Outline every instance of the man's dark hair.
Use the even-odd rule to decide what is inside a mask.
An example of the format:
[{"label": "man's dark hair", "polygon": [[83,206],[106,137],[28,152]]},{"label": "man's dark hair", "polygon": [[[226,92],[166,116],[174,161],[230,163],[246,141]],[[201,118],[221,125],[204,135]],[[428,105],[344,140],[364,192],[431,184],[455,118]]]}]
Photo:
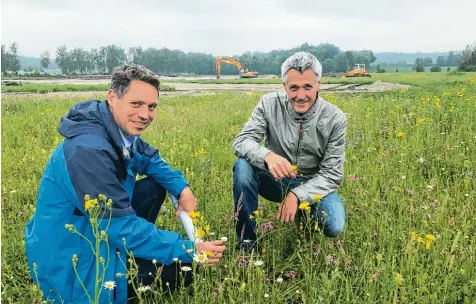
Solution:
[{"label": "man's dark hair", "polygon": [[160,86],[160,80],[158,75],[141,65],[133,64],[127,64],[123,66],[115,68],[113,71],[111,79],[111,84],[110,88],[112,88],[120,99],[126,94],[132,80],[138,80],[143,81],[152,85],[158,90]]}]

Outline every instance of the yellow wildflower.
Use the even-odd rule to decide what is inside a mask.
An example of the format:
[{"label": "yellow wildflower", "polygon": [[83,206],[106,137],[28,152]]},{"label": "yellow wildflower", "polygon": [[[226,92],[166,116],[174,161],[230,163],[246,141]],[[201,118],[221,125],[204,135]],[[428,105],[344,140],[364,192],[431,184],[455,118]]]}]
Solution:
[{"label": "yellow wildflower", "polygon": [[300,204],[298,208],[301,210],[308,211],[312,210],[311,209],[311,208],[308,202],[303,202],[301,203]]},{"label": "yellow wildflower", "polygon": [[399,137],[403,137],[404,136],[404,132],[400,130],[396,132],[396,136]]},{"label": "yellow wildflower", "polygon": [[85,202],[85,210],[88,211],[88,210],[93,208],[97,205],[98,201],[97,199],[90,199]]},{"label": "yellow wildflower", "polygon": [[256,215],[254,216],[258,216],[263,213],[261,212],[263,211],[258,210],[256,210],[252,212]]},{"label": "yellow wildflower", "polygon": [[201,228],[197,229],[197,236],[200,238],[204,238],[206,236],[206,232],[202,229]]},{"label": "yellow wildflower", "polygon": [[292,165],[291,167],[294,172],[297,172],[298,170],[298,166],[296,165]]},{"label": "yellow wildflower", "polygon": [[420,118],[417,118],[416,123],[417,127],[418,126],[425,123],[426,122],[426,118],[422,118],[424,117]]},{"label": "yellow wildflower", "polygon": [[427,248],[425,249],[430,249],[431,245],[431,241],[426,241],[425,247]]},{"label": "yellow wildflower", "polygon": [[318,194],[317,194],[313,196],[312,199],[318,201],[319,201],[325,196]]},{"label": "yellow wildflower", "polygon": [[431,242],[431,241],[435,240],[435,236],[431,234],[427,234],[426,236],[425,234],[425,238],[429,241]]},{"label": "yellow wildflower", "polygon": [[191,211],[193,212],[189,212],[188,214],[190,217],[190,218],[194,219],[199,217],[200,216],[200,212],[199,212]]},{"label": "yellow wildflower", "polygon": [[413,231],[411,232],[410,233],[410,240],[412,241],[416,240],[417,236],[417,233]]},{"label": "yellow wildflower", "polygon": [[424,241],[422,237],[418,236],[416,240],[417,240],[418,243],[423,243]]}]

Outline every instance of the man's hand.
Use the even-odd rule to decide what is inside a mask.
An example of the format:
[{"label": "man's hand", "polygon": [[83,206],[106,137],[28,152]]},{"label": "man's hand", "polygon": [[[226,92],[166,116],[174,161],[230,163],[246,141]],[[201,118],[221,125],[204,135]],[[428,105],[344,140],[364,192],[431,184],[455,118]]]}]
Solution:
[{"label": "man's hand", "polygon": [[268,166],[268,168],[273,177],[277,179],[281,179],[285,177],[290,177],[295,178],[296,174],[288,160],[284,158],[273,152],[270,152],[265,158],[264,160]]},{"label": "man's hand", "polygon": [[189,213],[196,210],[197,206],[198,205],[197,200],[189,187],[185,187],[181,193],[180,194],[178,202],[178,207],[176,213],[176,218],[178,218],[181,211],[185,211],[185,212]]},{"label": "man's hand", "polygon": [[278,221],[289,223],[289,222],[293,223],[297,212],[298,206],[298,198],[291,191],[286,197],[284,201],[280,204],[277,214],[276,219]]},{"label": "man's hand", "polygon": [[222,257],[224,252],[226,248],[224,244],[224,241],[220,240],[214,240],[216,241],[204,242],[199,242],[195,243],[196,248],[199,253],[204,253],[202,252],[208,251],[212,253],[212,255],[208,257],[208,264],[209,264],[213,265],[218,263]]}]

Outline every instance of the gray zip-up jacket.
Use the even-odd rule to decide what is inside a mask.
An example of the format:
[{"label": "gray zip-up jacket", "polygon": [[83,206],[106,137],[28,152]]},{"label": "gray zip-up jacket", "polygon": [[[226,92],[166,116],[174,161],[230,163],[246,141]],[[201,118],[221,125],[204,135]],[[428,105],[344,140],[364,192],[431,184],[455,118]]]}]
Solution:
[{"label": "gray zip-up jacket", "polygon": [[[271,151],[285,158],[292,164],[298,166],[298,173],[310,180],[291,190],[298,198],[301,203],[305,201],[311,204],[317,202],[313,199],[316,195],[325,196],[337,190],[343,180],[345,153],[345,147],[347,118],[340,109],[319,97],[307,112],[301,115],[295,112],[288,100],[285,92],[264,94],[254,109],[249,120],[245,124],[243,128],[233,141],[233,151],[235,155],[246,159],[255,167],[266,169],[264,159]],[[264,140],[264,146],[260,143]]]}]

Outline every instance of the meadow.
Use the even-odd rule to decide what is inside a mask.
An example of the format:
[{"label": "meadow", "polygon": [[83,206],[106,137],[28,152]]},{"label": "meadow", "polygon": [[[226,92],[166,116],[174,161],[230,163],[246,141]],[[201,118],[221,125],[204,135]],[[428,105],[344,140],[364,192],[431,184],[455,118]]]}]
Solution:
[{"label": "meadow", "polygon": [[[144,303],[476,303],[476,118],[476,74],[380,74],[369,79],[411,84],[411,89],[379,93],[323,94],[324,99],[336,105],[348,116],[348,126],[344,180],[338,192],[344,201],[347,215],[344,232],[335,239],[327,238],[318,231],[307,234],[299,225],[278,223],[275,219],[278,205],[260,198],[259,207],[255,219],[262,251],[251,254],[236,249],[232,191],[232,168],[236,158],[232,152],[231,143],[263,93],[256,91],[219,92],[214,96],[160,96],[157,118],[142,137],[158,149],[167,162],[184,173],[199,201],[199,210],[210,227],[205,239],[228,237],[226,253],[221,263],[214,267],[197,266],[198,271],[194,284],[172,295],[153,289],[142,292]],[[34,211],[39,181],[49,156],[62,139],[57,130],[59,120],[80,97],[4,95],[2,99],[2,188],[2,288],[1,299],[3,303],[34,303],[39,294],[29,275],[24,250],[24,228]],[[168,200],[155,223],[161,229],[183,231],[180,222],[173,220],[173,207]]]},{"label": "meadow", "polygon": [[[110,88],[108,84],[46,84],[26,83],[19,86],[1,86],[2,93],[24,92],[27,93],[36,93],[41,94],[53,92],[91,92],[95,91],[99,92],[106,91]],[[161,91],[173,91],[175,88],[165,85],[161,85]]]}]

